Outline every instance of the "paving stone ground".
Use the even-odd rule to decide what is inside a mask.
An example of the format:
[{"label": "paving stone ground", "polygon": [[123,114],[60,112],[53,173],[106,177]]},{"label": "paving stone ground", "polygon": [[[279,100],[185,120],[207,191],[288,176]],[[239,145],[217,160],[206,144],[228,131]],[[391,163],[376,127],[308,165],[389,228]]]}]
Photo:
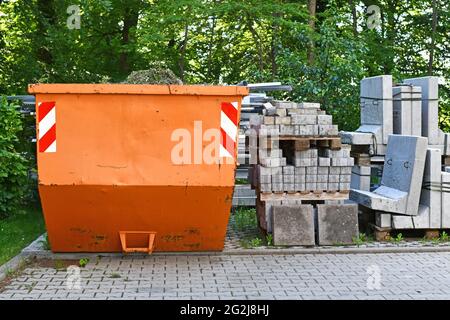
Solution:
[{"label": "paving stone ground", "polygon": [[450,299],[450,252],[435,253],[356,254],[255,255],[189,256],[148,256],[104,257],[96,261],[90,261],[86,267],[80,269],[80,278],[77,277],[76,269],[69,272],[36,265],[27,268],[18,276],[5,286],[0,294],[0,299],[179,299],[434,299]]}]

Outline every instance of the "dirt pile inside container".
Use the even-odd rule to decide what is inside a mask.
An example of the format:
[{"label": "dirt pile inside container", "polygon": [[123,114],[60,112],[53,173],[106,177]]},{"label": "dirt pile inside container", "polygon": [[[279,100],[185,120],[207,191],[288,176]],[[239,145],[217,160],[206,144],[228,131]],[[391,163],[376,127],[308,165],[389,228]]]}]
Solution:
[{"label": "dirt pile inside container", "polygon": [[145,70],[133,71],[127,78],[123,83],[130,84],[183,84],[181,80],[169,69],[162,68],[156,67],[158,68],[152,68]]}]

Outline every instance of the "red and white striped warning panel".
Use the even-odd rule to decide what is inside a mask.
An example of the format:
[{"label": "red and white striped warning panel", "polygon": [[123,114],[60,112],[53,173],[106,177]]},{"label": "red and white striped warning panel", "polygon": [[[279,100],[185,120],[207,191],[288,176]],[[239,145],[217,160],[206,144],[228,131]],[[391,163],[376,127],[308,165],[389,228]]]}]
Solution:
[{"label": "red and white striped warning panel", "polygon": [[47,153],[56,152],[56,106],[55,102],[40,102],[38,105],[38,148],[39,152],[45,152]]},{"label": "red and white striped warning panel", "polygon": [[230,157],[234,158],[236,151],[236,146],[238,135],[238,102],[222,102],[221,107],[221,136],[220,153],[220,157]]}]

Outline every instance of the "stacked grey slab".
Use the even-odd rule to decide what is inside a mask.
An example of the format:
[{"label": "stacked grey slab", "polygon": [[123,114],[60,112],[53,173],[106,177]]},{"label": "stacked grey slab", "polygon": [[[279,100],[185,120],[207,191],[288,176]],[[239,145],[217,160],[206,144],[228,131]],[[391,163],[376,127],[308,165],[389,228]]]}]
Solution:
[{"label": "stacked grey slab", "polygon": [[[442,172],[442,157],[450,155],[450,134],[442,132],[438,125],[438,106],[439,98],[437,77],[423,77],[403,80],[403,83],[392,87],[392,99],[393,103],[392,116],[392,133],[405,136],[409,135],[427,137],[427,145],[422,152],[426,153],[424,175],[415,178],[410,182],[414,187],[414,198],[419,200],[418,206],[404,210],[404,203],[399,206],[393,206],[391,202],[386,204],[383,199],[372,197],[371,201],[357,192],[350,195],[354,199],[358,193],[358,201],[366,201],[370,202],[369,206],[376,210],[376,226],[397,229],[444,229],[450,227],[450,207],[446,205],[450,199],[449,195],[450,177],[448,172]],[[361,97],[361,127],[355,132],[347,132],[341,134],[343,141],[356,145],[375,145],[374,141],[366,135],[369,131],[377,141],[381,137],[380,132],[388,133],[390,129],[389,108],[384,101],[390,99],[385,97],[380,105],[367,107],[367,102],[363,99],[373,97],[375,92],[381,97],[381,88],[387,87],[390,83],[380,83],[392,81],[389,75],[364,79],[361,83],[361,95],[368,95]],[[359,174],[363,171],[362,167],[353,167],[351,187],[356,190],[369,191],[369,187],[366,178]],[[374,192],[386,197],[386,190],[389,195],[395,195],[395,201],[397,205],[405,198],[404,194],[392,192],[384,187]],[[385,148],[376,142],[377,151],[371,150],[374,155],[384,155]],[[379,122],[382,128],[368,126],[368,122]],[[396,171],[385,175],[392,175],[391,179],[400,179]],[[391,168],[386,163],[390,158],[385,155],[385,170]],[[373,113],[377,113],[376,121],[368,120],[374,118]],[[396,152],[400,154],[401,150],[397,148]]]}]

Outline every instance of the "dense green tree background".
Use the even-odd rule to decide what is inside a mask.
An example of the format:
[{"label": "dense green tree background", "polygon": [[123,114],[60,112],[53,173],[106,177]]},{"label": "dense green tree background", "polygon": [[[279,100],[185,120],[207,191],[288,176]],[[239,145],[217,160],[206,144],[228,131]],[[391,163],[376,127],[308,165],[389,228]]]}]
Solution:
[{"label": "dense green tree background", "polygon": [[[391,73],[397,82],[409,76],[437,75],[442,77],[441,96],[441,126],[445,129],[450,128],[449,76],[450,64],[450,2],[446,0],[377,0],[371,1],[313,0],[54,0],[0,0],[0,94],[25,94],[28,83],[43,82],[120,82],[132,71],[156,65],[170,68],[186,83],[234,84],[243,81],[279,81],[293,85],[294,91],[281,97],[303,100],[319,101],[335,118],[341,129],[351,130],[357,128],[359,121],[359,82],[363,77]],[[69,5],[79,5],[82,22],[79,29],[67,28],[68,10]],[[374,17],[366,8],[374,4],[380,8],[380,25],[372,29],[367,26],[368,18]]]}]

